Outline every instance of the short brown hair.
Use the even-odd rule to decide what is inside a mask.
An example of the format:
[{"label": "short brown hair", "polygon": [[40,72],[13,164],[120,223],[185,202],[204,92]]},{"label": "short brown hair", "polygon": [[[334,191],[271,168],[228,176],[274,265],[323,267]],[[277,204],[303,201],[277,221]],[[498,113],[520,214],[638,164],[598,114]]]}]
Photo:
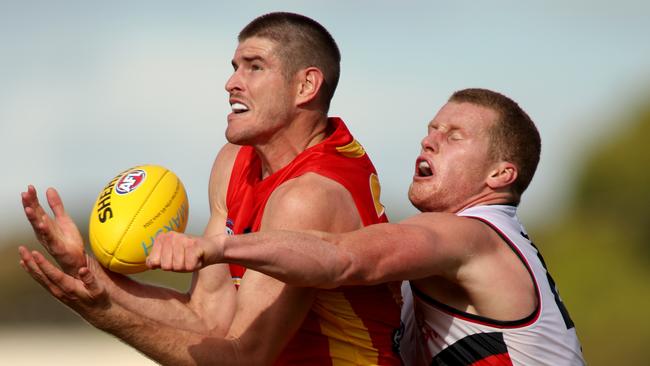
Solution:
[{"label": "short brown hair", "polygon": [[289,80],[298,70],[308,67],[317,67],[324,74],[324,82],[321,88],[322,100],[327,110],[338,83],[340,72],[340,53],[337,45],[330,33],[320,24],[314,20],[305,16],[293,13],[283,12],[275,12],[260,16],[249,23],[240,33],[238,37],[239,43],[251,37],[259,37],[269,39],[277,43],[280,59],[283,63],[285,75]]},{"label": "short brown hair", "polygon": [[449,102],[466,102],[492,109],[500,116],[490,129],[490,152],[493,158],[510,162],[516,165],[518,170],[518,176],[513,185],[513,192],[515,196],[515,203],[519,202],[521,196],[529,185],[535,173],[540,158],[541,148],[541,139],[538,131],[534,123],[528,115],[516,102],[502,94],[486,89],[471,88],[457,91],[449,98]]}]

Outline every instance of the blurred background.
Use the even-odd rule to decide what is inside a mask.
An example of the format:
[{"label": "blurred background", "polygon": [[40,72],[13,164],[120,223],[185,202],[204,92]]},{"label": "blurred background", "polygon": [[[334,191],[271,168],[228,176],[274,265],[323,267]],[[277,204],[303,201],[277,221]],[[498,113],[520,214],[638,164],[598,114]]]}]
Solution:
[{"label": "blurred background", "polygon": [[[520,215],[543,254],[576,325],[589,365],[646,364],[650,332],[650,214],[650,143],[650,2],[639,0],[552,0],[533,4],[514,1],[492,1],[481,5],[468,1],[277,1],[273,2],[165,1],[0,1],[0,149],[5,167],[0,190],[0,364],[27,365],[120,364],[142,365],[149,362],[132,349],[90,327],[50,297],[20,269],[16,247],[21,244],[39,248],[22,213],[19,194],[31,183],[42,193],[50,185],[58,188],[68,211],[85,232],[91,207],[99,191],[115,174],[131,166],[146,163],[164,165],[182,178],[190,199],[189,232],[200,233],[207,222],[207,179],[212,162],[222,143],[228,106],[224,85],[232,70],[230,63],[239,30],[257,15],[278,10],[302,13],[321,22],[337,40],[343,56],[341,80],[330,113],[342,117],[373,158],[383,184],[383,200],[393,221],[415,213],[405,197],[426,125],[453,91],[471,86],[497,90],[515,99],[538,124],[544,145],[539,169],[521,204]],[[145,273],[138,277],[186,290],[188,276]]]}]

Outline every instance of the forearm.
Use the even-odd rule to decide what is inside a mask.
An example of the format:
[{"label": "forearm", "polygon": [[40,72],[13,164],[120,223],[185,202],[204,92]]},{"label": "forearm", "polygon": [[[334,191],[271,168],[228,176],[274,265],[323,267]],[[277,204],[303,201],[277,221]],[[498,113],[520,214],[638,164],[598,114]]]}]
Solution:
[{"label": "forearm", "polygon": [[335,245],[324,239],[327,236],[314,233],[283,231],[271,231],[223,237],[223,249],[221,261],[231,263],[240,264],[246,267],[266,274],[290,285],[305,287],[330,288],[338,287],[344,280],[344,274],[350,260],[349,253],[341,250]]},{"label": "forearm", "polygon": [[[161,325],[166,325],[197,332],[205,332],[210,331],[224,334],[228,328],[232,319],[235,291],[229,279],[211,283],[209,288],[202,284],[197,284],[195,279],[191,292],[182,293],[175,290],[154,285],[141,283],[122,275],[106,271],[101,268],[96,267],[93,271],[100,281],[104,283],[112,302],[117,304],[126,312],[132,313],[134,318],[145,317]],[[211,276],[214,282],[218,276]],[[215,272],[216,268],[211,268],[210,271]]]},{"label": "forearm", "polygon": [[346,285],[371,285],[388,282],[421,278],[437,273],[437,269],[449,267],[437,258],[442,258],[431,244],[439,241],[433,236],[414,225],[388,224],[376,224],[358,230],[340,234],[332,234],[313,232],[272,231],[233,236],[221,238],[224,242],[216,244],[221,250],[219,262],[237,263],[266,274],[291,285],[307,287],[330,288]]},{"label": "forearm", "polygon": [[132,313],[119,305],[114,304],[92,323],[96,327],[114,335],[155,361],[164,365],[240,365],[244,363],[237,339],[231,338],[229,339],[207,333],[201,333],[166,325],[162,325],[145,317],[133,317]]},{"label": "forearm", "polygon": [[[166,325],[161,325],[145,317],[133,317],[133,313],[116,304],[103,309],[103,317],[93,317],[96,321],[93,325],[117,337],[159,363],[166,365],[264,365],[272,363],[301,324],[310,308],[314,294],[313,289],[289,288],[284,284],[250,270],[246,274],[246,286],[239,291],[239,312],[226,334],[197,332]],[[256,308],[265,309],[256,315]]]}]

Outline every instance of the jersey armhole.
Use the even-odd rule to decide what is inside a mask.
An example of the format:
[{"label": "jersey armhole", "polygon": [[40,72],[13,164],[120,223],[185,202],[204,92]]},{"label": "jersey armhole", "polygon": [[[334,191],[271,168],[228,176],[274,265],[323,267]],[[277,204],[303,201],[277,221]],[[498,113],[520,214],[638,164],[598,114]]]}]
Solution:
[{"label": "jersey armhole", "polygon": [[412,284],[410,286],[414,295],[443,312],[447,313],[452,316],[468,321],[497,328],[519,328],[528,326],[532,324],[538,319],[541,312],[541,298],[539,286],[531,268],[528,262],[517,246],[500,230],[494,225],[484,218],[473,216],[464,216],[464,217],[478,220],[485,224],[498,234],[502,239],[516,255],[523,264],[530,275],[534,287],[537,300],[537,304],[534,310],[527,316],[521,319],[510,321],[503,321],[468,313],[457,309],[436,300],[427,295]]}]

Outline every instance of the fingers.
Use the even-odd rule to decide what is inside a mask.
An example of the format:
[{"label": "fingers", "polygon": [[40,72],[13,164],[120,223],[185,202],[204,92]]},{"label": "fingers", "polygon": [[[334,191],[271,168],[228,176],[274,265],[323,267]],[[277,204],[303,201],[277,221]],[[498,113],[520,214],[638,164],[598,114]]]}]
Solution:
[{"label": "fingers", "polygon": [[[171,245],[172,257],[172,270],[179,271],[188,271],[185,267],[186,249],[188,249],[186,246],[186,240],[182,240],[185,238],[178,238],[181,239],[177,245]],[[176,237],[176,235],[172,235],[172,237]]]},{"label": "fingers", "polygon": [[55,218],[60,218],[66,216],[64,206],[61,198],[56,189],[52,188],[48,188],[46,192],[46,196],[48,201],[48,203],[54,214]]},{"label": "fingers", "polygon": [[194,271],[202,268],[203,260],[202,262],[202,257],[196,253],[196,248],[193,252],[188,255],[188,253],[185,253],[185,260],[183,264],[186,271],[191,272],[189,271]]},{"label": "fingers", "polygon": [[31,185],[29,185],[27,191],[21,193],[22,204],[23,204],[25,214],[28,220],[32,226],[37,236],[40,235],[39,231],[39,227],[43,217],[46,213],[40,205],[35,188]]},{"label": "fingers", "polygon": [[149,269],[155,269],[160,268],[161,244],[162,237],[161,239],[159,235],[155,240],[151,250],[147,257],[146,261],[146,265],[147,265]]},{"label": "fingers", "polygon": [[19,252],[21,259],[20,263],[24,270],[34,278],[38,283],[59,300],[84,316],[89,311],[110,307],[110,300],[106,292],[96,279],[88,267],[82,267],[78,273],[80,280],[65,273],[55,266],[40,253],[36,251],[30,251],[21,245]]},{"label": "fingers", "polygon": [[60,289],[67,298],[74,299],[84,294],[79,292],[79,283],[77,279],[66,274],[46,259],[41,253],[34,251],[32,254],[35,261],[41,271],[46,277],[48,282]]},{"label": "fingers", "polygon": [[104,288],[99,282],[95,276],[92,272],[88,267],[83,267],[79,270],[78,275],[80,279],[83,283],[85,288],[88,293],[89,298],[93,300],[93,303],[97,305],[102,308],[106,308],[110,307],[110,302],[107,293]]},{"label": "fingers", "polygon": [[159,268],[167,271],[186,272],[190,272],[200,268],[200,251],[196,243],[196,239],[186,235],[173,232],[157,235],[152,249],[147,259],[147,266],[152,269]]},{"label": "fingers", "polygon": [[39,203],[37,193],[33,185],[29,185],[27,191],[21,193],[22,202],[25,214],[33,229],[35,235],[41,244],[50,252],[50,244],[54,241],[53,222],[46,212]]},{"label": "fingers", "polygon": [[28,185],[27,190],[26,192],[21,192],[22,203],[24,208],[30,207],[32,209],[36,209],[40,207],[36,191],[33,185]]},{"label": "fingers", "polygon": [[29,185],[26,192],[21,193],[25,214],[31,224],[36,237],[43,247],[50,253],[65,272],[74,276],[76,276],[80,267],[85,266],[85,261],[83,257],[83,239],[78,229],[72,220],[66,213],[61,199],[57,191],[53,188],[49,188],[46,193],[48,203],[55,216],[50,216],[40,204],[38,200],[36,189],[31,185]]},{"label": "fingers", "polygon": [[172,235],[168,234],[163,234],[161,239],[163,240],[161,244],[161,259],[160,257],[161,264],[161,269],[168,271],[173,270],[173,257],[174,251],[173,247],[174,243],[174,239]]},{"label": "fingers", "polygon": [[44,288],[58,299],[63,299],[63,291],[55,284],[51,282],[47,276],[41,269],[39,265],[36,261],[34,255],[37,251],[31,252],[22,246],[18,248],[21,259],[20,263],[24,270]]},{"label": "fingers", "polygon": [[98,284],[95,277],[88,267],[82,267],[78,273],[80,279],[84,284],[87,289],[92,293],[98,293],[102,291],[102,290]]}]

